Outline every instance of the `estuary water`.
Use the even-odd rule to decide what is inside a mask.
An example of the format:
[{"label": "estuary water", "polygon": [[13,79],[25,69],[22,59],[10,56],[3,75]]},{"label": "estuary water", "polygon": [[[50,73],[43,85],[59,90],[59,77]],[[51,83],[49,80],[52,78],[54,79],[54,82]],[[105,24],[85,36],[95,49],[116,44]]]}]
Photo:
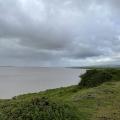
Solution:
[{"label": "estuary water", "polygon": [[18,95],[22,94],[31,93],[42,91],[49,89],[57,88],[62,87],[70,86],[71,85],[75,85],[79,83],[80,81],[79,75],[83,74],[87,70],[81,69],[63,68],[53,68],[35,67],[0,67],[0,99],[6,99],[11,98]]}]

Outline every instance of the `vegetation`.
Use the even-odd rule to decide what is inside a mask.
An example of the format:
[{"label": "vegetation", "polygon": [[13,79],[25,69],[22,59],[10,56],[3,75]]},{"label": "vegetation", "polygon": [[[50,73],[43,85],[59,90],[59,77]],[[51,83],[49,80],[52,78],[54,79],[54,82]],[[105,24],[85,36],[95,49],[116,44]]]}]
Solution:
[{"label": "vegetation", "polygon": [[85,75],[84,73],[81,77],[80,75],[81,79],[81,83],[80,81],[79,86],[84,87],[95,87],[105,82],[111,81],[115,81],[120,80],[119,77],[120,79],[120,70],[118,69],[92,69],[94,70],[88,70]]},{"label": "vegetation", "polygon": [[[44,92],[23,95],[15,97],[9,100],[0,100],[0,120],[120,120],[120,70],[118,69],[99,69],[95,70],[89,70],[86,74],[82,76],[82,80],[79,86],[73,86],[51,90],[48,90]],[[89,82],[90,85],[89,85],[85,82]],[[92,74],[94,74],[94,78],[93,76]],[[102,78],[102,83],[101,81]]]},{"label": "vegetation", "polygon": [[64,120],[62,119],[69,120],[73,120],[73,119],[77,120],[77,116],[76,116],[74,111],[67,105],[61,104],[60,103],[58,104],[57,102],[53,102],[49,100],[48,99],[43,97],[44,98],[35,97],[35,98],[28,100],[19,101],[17,100],[18,101],[13,100],[13,101],[6,102],[6,104],[1,105],[1,119],[8,120],[57,120],[61,119]]}]

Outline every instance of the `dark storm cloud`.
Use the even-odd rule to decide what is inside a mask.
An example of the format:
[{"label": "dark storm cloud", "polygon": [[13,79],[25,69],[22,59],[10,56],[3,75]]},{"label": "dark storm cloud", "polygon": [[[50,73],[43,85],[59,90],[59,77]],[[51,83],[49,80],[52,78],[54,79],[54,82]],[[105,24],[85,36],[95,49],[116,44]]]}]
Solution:
[{"label": "dark storm cloud", "polygon": [[86,62],[88,65],[95,64],[106,64],[106,62],[117,64],[119,63],[120,55],[120,21],[120,16],[119,12],[120,8],[120,1],[118,0],[83,0],[51,0],[53,1],[47,0],[17,0],[19,1],[14,0],[10,1],[11,0],[0,0],[0,55],[1,59],[0,60],[0,64],[24,65],[58,66],[71,65],[86,65]]}]

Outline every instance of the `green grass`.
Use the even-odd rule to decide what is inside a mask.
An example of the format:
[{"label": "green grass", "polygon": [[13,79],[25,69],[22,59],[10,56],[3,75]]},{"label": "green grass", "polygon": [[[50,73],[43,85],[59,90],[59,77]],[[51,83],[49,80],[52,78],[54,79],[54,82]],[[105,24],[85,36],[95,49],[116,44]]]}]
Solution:
[{"label": "green grass", "polygon": [[85,87],[81,88],[80,86],[72,86],[64,88],[60,88],[51,90],[48,90],[44,92],[23,95],[12,98],[14,99],[6,100],[0,100],[0,120],[120,120],[120,74],[119,70],[114,70],[115,74],[113,74],[112,79],[106,81],[96,86],[92,87]]}]

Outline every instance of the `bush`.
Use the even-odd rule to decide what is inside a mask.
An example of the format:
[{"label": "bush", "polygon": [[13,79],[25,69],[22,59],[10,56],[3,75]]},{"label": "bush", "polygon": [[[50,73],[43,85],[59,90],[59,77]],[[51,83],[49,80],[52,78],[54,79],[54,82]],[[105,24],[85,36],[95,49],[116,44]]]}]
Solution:
[{"label": "bush", "polygon": [[2,112],[0,116],[1,119],[2,117],[2,120],[78,120],[78,119],[75,112],[67,105],[62,104],[55,102],[51,102],[53,101],[46,99],[48,98],[34,98],[31,100],[23,101],[23,102],[21,101],[18,103],[14,101],[14,102],[6,104],[5,106],[2,106]]},{"label": "bush", "polygon": [[80,81],[79,86],[84,87],[95,87],[105,82],[110,81],[111,81],[115,73],[116,75],[116,71],[114,70],[107,69],[109,70],[103,69],[98,69],[100,70],[95,69],[93,70],[87,70],[87,72],[83,75],[81,77],[81,83]]}]

